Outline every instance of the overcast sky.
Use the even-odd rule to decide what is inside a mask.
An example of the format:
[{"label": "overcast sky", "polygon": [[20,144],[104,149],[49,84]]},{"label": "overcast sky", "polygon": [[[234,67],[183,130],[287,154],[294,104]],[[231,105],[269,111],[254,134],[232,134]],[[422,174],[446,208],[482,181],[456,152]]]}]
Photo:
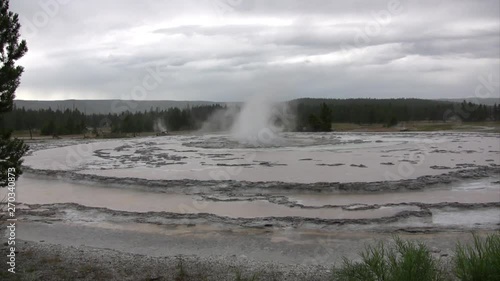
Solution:
[{"label": "overcast sky", "polygon": [[285,99],[308,97],[345,98],[354,97],[388,98],[399,97],[440,98],[500,96],[498,83],[500,74],[500,9],[498,0],[375,0],[355,1],[319,0],[139,0],[11,0],[11,10],[19,13],[23,27],[22,35],[28,42],[29,52],[19,63],[26,68],[16,98],[45,100],[64,99],[119,99],[241,101],[255,94],[273,95]]}]

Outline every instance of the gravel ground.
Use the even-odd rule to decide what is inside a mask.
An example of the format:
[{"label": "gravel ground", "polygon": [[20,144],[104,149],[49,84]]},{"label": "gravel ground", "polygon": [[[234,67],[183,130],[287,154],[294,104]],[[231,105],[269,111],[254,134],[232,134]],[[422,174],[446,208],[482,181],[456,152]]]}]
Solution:
[{"label": "gravel ground", "polygon": [[[162,257],[151,257],[124,253],[113,250],[92,248],[84,246],[76,247],[69,247],[23,241],[18,241],[18,246],[16,274],[8,273],[4,269],[0,274],[0,280],[41,280],[45,281],[74,280],[165,280],[185,281],[192,280],[283,280],[331,280],[331,269],[319,266],[286,265],[274,263],[263,263],[236,256],[201,258],[192,256]],[[5,245],[3,245],[2,253],[6,251]]]}]

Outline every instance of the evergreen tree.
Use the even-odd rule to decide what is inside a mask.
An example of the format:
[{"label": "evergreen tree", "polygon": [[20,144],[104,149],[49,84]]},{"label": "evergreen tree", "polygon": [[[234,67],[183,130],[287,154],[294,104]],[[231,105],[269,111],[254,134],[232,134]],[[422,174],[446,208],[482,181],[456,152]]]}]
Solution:
[{"label": "evergreen tree", "polygon": [[41,135],[55,135],[56,133],[55,123],[54,120],[50,120],[41,130]]},{"label": "evergreen tree", "polygon": [[322,126],[321,123],[320,119],[314,114],[311,114],[309,117],[309,126],[311,130],[315,132],[320,131]]},{"label": "evergreen tree", "polygon": [[[496,105],[491,106],[480,104],[456,103],[439,101],[412,99],[388,99],[382,100],[366,99],[333,100],[319,99],[303,99],[289,102],[296,115],[296,130],[329,131],[332,123],[356,123],[360,124],[377,123],[393,126],[400,122],[431,120],[436,121],[442,120],[452,112],[456,112],[456,116],[467,122],[473,121],[500,120],[500,107]],[[133,113],[129,112],[117,114],[98,114],[86,115],[77,109],[70,109],[62,110],[42,109],[36,110],[13,107],[12,111],[2,116],[4,122],[0,122],[0,126],[10,130],[39,132],[43,135],[66,135],[83,134],[88,128],[92,128],[95,135],[102,135],[110,129],[112,133],[125,134],[132,134],[155,131],[160,129],[156,124],[162,124],[168,131],[193,130],[198,130],[210,119],[213,114],[228,108],[218,105],[191,107],[187,109],[171,108],[164,110],[159,109]],[[234,116],[223,116],[225,125],[221,124],[214,125],[213,129],[223,130],[234,121]],[[279,118],[271,120],[277,126],[285,122]]]},{"label": "evergreen tree", "polygon": [[[15,92],[20,83],[20,78],[24,67],[15,65],[15,62],[21,58],[27,51],[27,46],[24,40],[19,41],[19,33],[20,27],[18,15],[9,10],[9,0],[0,0],[0,97],[0,123],[3,123],[3,116],[13,108],[13,101],[15,97]],[[15,173],[16,180],[21,172],[22,157],[29,148],[20,140],[16,139],[11,139],[11,130],[4,127],[0,127],[0,187],[8,185],[8,171],[11,167],[15,169]]]},{"label": "evergreen tree", "polygon": [[332,112],[328,105],[325,103],[323,103],[321,108],[320,117],[321,127],[321,131],[325,132],[329,132],[331,131],[332,121]]},{"label": "evergreen tree", "polygon": [[389,121],[387,125],[389,127],[393,127],[397,125],[398,123],[398,121],[396,117],[394,115]]}]

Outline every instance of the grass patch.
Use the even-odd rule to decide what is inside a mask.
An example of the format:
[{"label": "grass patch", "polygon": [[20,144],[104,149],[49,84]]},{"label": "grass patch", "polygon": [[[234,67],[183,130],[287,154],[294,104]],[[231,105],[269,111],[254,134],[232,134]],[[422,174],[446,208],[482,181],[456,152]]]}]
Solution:
[{"label": "grass patch", "polygon": [[259,281],[258,274],[254,274],[250,277],[244,277],[241,272],[242,271],[238,271],[240,270],[236,271],[236,276],[235,281]]},{"label": "grass patch", "polygon": [[180,257],[177,266],[177,270],[178,270],[176,278],[175,276],[175,281],[183,281],[187,280],[188,276],[187,272],[186,271],[184,265],[182,257],[181,259]]},{"label": "grass patch", "polygon": [[437,123],[435,124],[429,123],[427,124],[420,124],[416,126],[415,125],[415,130],[418,131],[427,131],[425,132],[432,131],[445,131],[457,129],[460,127],[453,123]]},{"label": "grass patch", "polygon": [[332,123],[332,128],[334,132],[348,132],[352,131],[361,132],[397,132],[404,128],[410,131],[422,132],[445,131],[473,131],[500,132],[500,121],[467,122],[450,122],[428,121],[409,121],[399,123],[398,126],[390,128],[386,127],[385,124],[378,123],[368,124],[340,123]]},{"label": "grass patch", "polygon": [[75,273],[78,278],[99,281],[103,281],[110,280],[113,276],[108,270],[103,267],[98,266],[91,264],[85,264],[80,266],[78,270]]},{"label": "grass patch", "polygon": [[500,234],[492,234],[483,239],[476,235],[474,235],[474,241],[472,245],[463,245],[458,243],[456,248],[454,262],[454,271],[455,275],[459,280],[466,281],[495,281],[500,280]]},{"label": "grass patch", "polygon": [[54,265],[62,262],[62,259],[58,256],[51,256],[49,257],[45,257],[41,259],[41,262],[47,265]]},{"label": "grass patch", "polygon": [[374,246],[369,246],[360,254],[361,258],[361,262],[354,262],[344,258],[343,266],[334,274],[335,280],[344,281],[399,281],[403,280],[408,281],[432,281],[443,280],[443,272],[440,267],[438,261],[433,258],[428,248],[422,243],[416,243],[409,241],[405,241],[395,236],[393,245],[388,247],[381,242]]},{"label": "grass patch", "polygon": [[[451,259],[446,258],[442,260],[435,258],[425,244],[401,239],[397,236],[389,243],[380,243],[369,246],[360,254],[360,259],[355,261],[345,259],[341,267],[333,270],[333,275],[321,275],[334,281],[439,281],[444,280],[471,281],[495,281],[500,280],[500,232],[482,238],[474,234],[473,243],[467,244],[458,243]],[[32,249],[27,249],[19,255],[25,259],[19,261],[20,267],[18,273],[14,275],[4,271],[0,271],[0,280],[98,280],[132,280],[130,277],[137,277],[137,268],[132,269],[128,267],[118,270],[90,261],[84,263],[64,260],[64,256],[54,255],[36,256]],[[140,269],[140,277],[133,280],[162,280],[191,281],[221,280],[221,271],[213,271],[210,264],[206,267],[191,263],[179,256],[177,263],[169,264],[167,269],[160,263]],[[239,281],[278,280],[285,280],[283,271],[269,272],[264,269],[250,269],[230,266],[223,274],[225,279]],[[303,280],[313,280],[304,278]]]}]

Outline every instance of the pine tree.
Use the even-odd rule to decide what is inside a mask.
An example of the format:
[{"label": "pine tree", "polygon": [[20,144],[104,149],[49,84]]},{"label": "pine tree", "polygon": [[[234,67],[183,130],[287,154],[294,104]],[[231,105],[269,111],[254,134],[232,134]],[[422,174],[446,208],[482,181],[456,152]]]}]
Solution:
[{"label": "pine tree", "polygon": [[321,131],[325,132],[329,132],[331,131],[332,123],[332,112],[331,110],[326,103],[323,103],[321,109],[320,115],[321,127]]},{"label": "pine tree", "polygon": [[[19,41],[19,33],[20,27],[18,15],[9,10],[9,0],[0,0],[0,97],[0,123],[4,114],[12,110],[15,96],[15,92],[20,83],[20,78],[24,67],[15,65],[15,62],[21,58],[27,51],[27,46],[24,40]],[[16,180],[21,173],[20,168],[22,162],[22,157],[29,148],[20,140],[16,139],[11,139],[11,130],[4,128],[0,128],[0,187],[8,185],[8,170],[14,167]]]},{"label": "pine tree", "polygon": [[320,131],[322,126],[321,127],[321,122],[319,118],[314,114],[310,114],[309,117],[309,121],[308,119],[310,129],[315,132]]}]

